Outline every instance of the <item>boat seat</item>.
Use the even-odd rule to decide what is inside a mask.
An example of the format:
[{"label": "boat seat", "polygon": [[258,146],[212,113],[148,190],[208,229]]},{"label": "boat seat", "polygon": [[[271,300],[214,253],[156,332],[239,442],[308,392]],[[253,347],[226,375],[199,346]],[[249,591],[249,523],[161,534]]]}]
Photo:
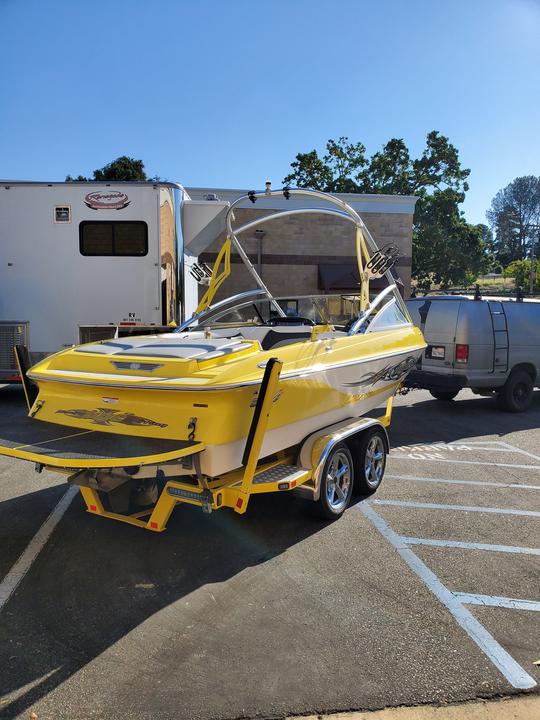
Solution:
[{"label": "boat seat", "polygon": [[240,329],[240,334],[246,339],[259,341],[260,345],[263,350],[268,350],[286,345],[309,340],[311,336],[312,331],[310,327],[302,326],[276,326],[272,327],[260,326],[255,327],[245,327]]}]

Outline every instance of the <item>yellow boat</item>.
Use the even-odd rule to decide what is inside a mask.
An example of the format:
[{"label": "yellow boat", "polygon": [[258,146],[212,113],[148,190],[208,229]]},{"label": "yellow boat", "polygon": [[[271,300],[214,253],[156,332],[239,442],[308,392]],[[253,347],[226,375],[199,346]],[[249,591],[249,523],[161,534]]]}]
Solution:
[{"label": "yellow boat", "polygon": [[[320,200],[325,206],[293,209],[266,216],[234,228],[234,202],[227,214],[227,237],[212,271],[207,290],[195,314],[171,334],[109,340],[75,347],[48,357],[30,369],[27,376],[40,390],[29,411],[29,418],[18,428],[0,428],[0,452],[73,474],[94,513],[118,515],[100,505],[98,492],[117,493],[116,505],[133,510],[133,492],[137,491],[139,503],[155,504],[160,493],[159,480],[167,480],[167,495],[211,509],[226,505],[243,512],[255,485],[267,485],[266,490],[312,483],[315,499],[320,500],[321,490],[313,484],[312,457],[306,460],[325,428],[338,435],[345,427],[372,428],[371,421],[358,425],[358,419],[393,395],[425,346],[421,333],[412,323],[390,270],[395,258],[393,251],[380,251],[357,213],[340,199],[317,191],[288,189],[249,194],[253,203],[280,193]],[[361,282],[358,296],[273,297],[248,258],[237,236],[260,224],[303,213],[321,213],[352,222]],[[345,453],[334,462],[333,495],[325,489],[327,517],[338,516],[348,504],[352,490],[352,459]],[[213,303],[217,292],[230,273],[230,254],[236,248],[256,284],[256,289]],[[368,287],[372,278],[385,276],[389,286],[372,298]],[[142,512],[122,515],[154,530]],[[256,482],[259,465],[266,473],[274,467],[273,479]],[[371,453],[378,456],[387,442],[382,432]],[[378,478],[364,478],[369,490],[382,479],[383,466]],[[244,475],[251,462],[254,471],[249,483]],[[275,471],[285,463],[288,475]],[[175,481],[179,486],[176,496],[170,491]]]}]

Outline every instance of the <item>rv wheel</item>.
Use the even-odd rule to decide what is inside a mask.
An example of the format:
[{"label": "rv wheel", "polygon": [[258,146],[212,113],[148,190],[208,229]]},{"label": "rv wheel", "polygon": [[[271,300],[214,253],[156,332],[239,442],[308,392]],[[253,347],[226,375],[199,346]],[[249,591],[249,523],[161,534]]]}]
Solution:
[{"label": "rv wheel", "polygon": [[499,393],[497,398],[499,406],[504,410],[511,412],[522,412],[528,409],[532,402],[533,398],[533,381],[529,373],[524,370],[518,370],[512,373]]},{"label": "rv wheel", "polygon": [[387,445],[386,438],[382,429],[376,427],[364,432],[361,436],[358,444],[357,465],[357,471],[355,481],[355,490],[358,494],[365,495],[371,495],[376,491],[382,481],[386,465]]},{"label": "rv wheel", "polygon": [[459,391],[441,391],[429,390],[430,393],[435,399],[443,401],[451,401],[457,396]]},{"label": "rv wheel", "polygon": [[338,443],[332,450],[325,463],[321,476],[320,495],[315,504],[316,514],[324,519],[331,520],[339,518],[348,506],[352,495],[354,480],[353,460],[349,449],[345,443]]}]

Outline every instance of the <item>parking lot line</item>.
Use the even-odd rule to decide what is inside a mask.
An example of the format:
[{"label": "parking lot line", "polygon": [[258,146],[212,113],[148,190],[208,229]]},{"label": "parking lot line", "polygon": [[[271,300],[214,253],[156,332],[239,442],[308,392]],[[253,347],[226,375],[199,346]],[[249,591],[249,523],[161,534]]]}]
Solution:
[{"label": "parking lot line", "polygon": [[77,487],[71,486],[62,497],[10,570],[0,584],[0,613],[13,593],[28,571],[51,535],[54,529],[79,491]]},{"label": "parking lot line", "polygon": [[521,610],[540,611],[540,602],[527,600],[504,597],[469,593],[455,592],[453,593],[463,604],[468,604]]},{"label": "parking lot line", "polygon": [[[476,451],[507,453],[519,453],[529,455],[527,452],[504,443],[493,444],[485,447],[485,443],[422,443],[407,445],[399,445],[393,449],[397,451],[414,452],[448,452],[450,456],[455,452],[472,452]],[[540,458],[532,456],[539,461]]]},{"label": "parking lot line", "polygon": [[502,441],[493,441],[483,440],[481,441],[472,441],[462,442],[458,441],[447,443],[440,442],[428,443],[415,443],[408,445],[397,445],[394,449],[395,451],[410,452],[417,452],[450,451],[450,455],[456,451],[480,451],[522,454],[535,460],[540,461],[540,456],[506,442]]},{"label": "parking lot line", "polygon": [[540,460],[540,456],[531,452],[502,441],[501,440],[501,444],[509,449],[517,452],[532,458],[536,460]]},{"label": "parking lot line", "polygon": [[517,546],[512,546],[495,544],[475,543],[458,541],[420,538],[404,536],[400,536],[401,540],[408,545],[420,545],[438,547],[445,547],[477,550],[498,552],[519,554],[536,555],[540,556],[540,549]]},{"label": "parking lot line", "polygon": [[364,515],[397,551],[413,572],[424,582],[427,587],[444,605],[469,636],[499,670],[513,687],[520,689],[529,689],[536,686],[536,682],[496,640],[480,622],[475,618],[454,593],[450,591],[428,567],[402,540],[373,508],[366,501],[358,503],[357,507]]},{"label": "parking lot line", "polygon": [[449,504],[427,503],[409,501],[395,500],[382,500],[376,499],[371,501],[373,504],[424,509],[431,509],[488,513],[503,514],[534,517],[540,517],[540,511],[533,511],[504,508],[499,508],[475,506],[455,505]]},{"label": "parking lot line", "polygon": [[403,475],[385,474],[385,479],[393,479],[414,481],[435,483],[448,484],[471,485],[492,487],[525,489],[540,490],[540,485],[531,485],[515,483],[504,483],[485,481],[457,480],[453,479],[433,478],[419,476]]},{"label": "parking lot line", "polygon": [[425,456],[420,453],[412,453],[409,455],[395,455],[391,452],[390,456],[392,459],[424,461],[443,463],[460,464],[484,466],[506,467],[510,468],[534,470],[540,470],[540,465],[515,464],[509,463],[501,463],[463,460],[459,460],[452,458],[444,458],[434,457],[433,454]]}]

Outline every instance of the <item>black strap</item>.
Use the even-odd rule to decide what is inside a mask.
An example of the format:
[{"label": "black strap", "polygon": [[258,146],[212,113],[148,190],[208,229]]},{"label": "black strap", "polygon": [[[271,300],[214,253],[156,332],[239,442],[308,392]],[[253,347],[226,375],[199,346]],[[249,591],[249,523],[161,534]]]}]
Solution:
[{"label": "black strap", "polygon": [[259,391],[252,421],[247,438],[246,444],[243,455],[242,462],[243,466],[247,465],[253,442],[256,430],[260,417],[265,396],[267,392],[272,370],[275,364],[280,361],[276,358],[270,358],[267,363]]},{"label": "black strap", "polygon": [[31,406],[34,402],[38,394],[37,386],[28,378],[27,373],[31,366],[30,355],[27,346],[15,346],[14,351],[19,369],[24,390],[27,397],[28,403]]}]

